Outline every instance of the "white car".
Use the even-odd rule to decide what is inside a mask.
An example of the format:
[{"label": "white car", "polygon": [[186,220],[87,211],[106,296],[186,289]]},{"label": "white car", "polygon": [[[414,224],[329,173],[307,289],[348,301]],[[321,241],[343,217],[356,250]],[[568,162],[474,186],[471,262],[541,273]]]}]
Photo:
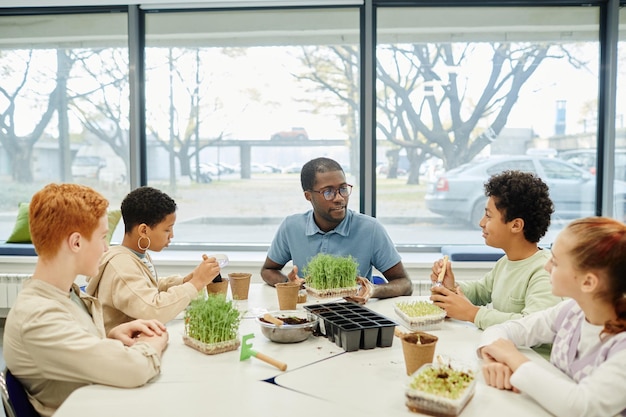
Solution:
[{"label": "white car", "polygon": [[[491,176],[506,170],[516,170],[535,173],[539,177],[549,186],[550,195],[555,207],[554,218],[569,219],[595,215],[595,201],[596,177],[584,169],[557,158],[522,155],[516,156],[493,156],[486,159],[467,163],[444,173],[428,183],[425,199],[426,207],[434,213],[463,220],[476,227],[483,216],[487,198],[484,193],[484,185]],[[615,180],[615,215],[623,212],[626,193],[626,182]]]},{"label": "white car", "polygon": [[93,178],[98,179],[102,168],[106,167],[106,160],[98,156],[75,156],[71,167],[72,177],[78,177]]}]

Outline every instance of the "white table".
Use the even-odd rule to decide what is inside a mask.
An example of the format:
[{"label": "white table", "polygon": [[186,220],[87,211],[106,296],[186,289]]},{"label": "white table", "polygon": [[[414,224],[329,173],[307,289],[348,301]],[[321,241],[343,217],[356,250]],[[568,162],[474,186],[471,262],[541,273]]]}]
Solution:
[{"label": "white table", "polygon": [[[401,343],[397,338],[391,347],[356,351],[337,356],[317,364],[277,376],[274,381],[283,387],[302,392],[340,404],[348,402],[345,398],[360,399],[364,401],[351,401],[355,410],[388,416],[412,415],[404,404],[404,392],[408,379],[406,373]],[[472,324],[455,320],[446,320],[439,330],[427,330],[438,337],[435,355],[471,366],[477,370],[477,384],[475,394],[462,413],[463,416],[497,416],[504,415],[508,417],[549,416],[550,414],[526,396],[508,391],[501,391],[485,385],[476,353],[476,348],[481,332]],[[411,297],[400,297],[390,300],[372,300],[365,306],[395,321],[402,322],[393,310],[393,304],[398,301],[411,299]],[[523,349],[530,358],[548,366],[547,362],[531,349]]]},{"label": "white table", "polygon": [[[270,415],[279,417],[338,416],[414,416],[404,405],[404,391],[407,380],[400,341],[396,338],[391,347],[346,352],[323,337],[312,337],[299,344],[280,344],[271,342],[263,336],[254,318],[265,311],[278,310],[275,289],[263,284],[252,284],[248,301],[237,302],[244,315],[239,334],[254,333],[253,349],[289,364],[287,371],[283,372],[255,358],[240,361],[240,350],[207,356],[182,343],[183,322],[178,318],[168,324],[171,342],[163,356],[161,375],[141,388],[123,389],[94,385],[76,390],[57,411],[54,417],[144,416]],[[485,386],[479,371],[475,396],[463,411],[462,416],[540,416],[551,415],[526,396]],[[439,336],[436,354],[478,367],[475,350],[481,332],[471,324],[447,319],[440,330],[428,331]],[[367,307],[395,321],[400,321],[393,311],[393,303],[400,299],[370,300]],[[535,361],[548,363],[529,349],[527,353]],[[326,303],[334,300],[312,300],[308,303]]]}]

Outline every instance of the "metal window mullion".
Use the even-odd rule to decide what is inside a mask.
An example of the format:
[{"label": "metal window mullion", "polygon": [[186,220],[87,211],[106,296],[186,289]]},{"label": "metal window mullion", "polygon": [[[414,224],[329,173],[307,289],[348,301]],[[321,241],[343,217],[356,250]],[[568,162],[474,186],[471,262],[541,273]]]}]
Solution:
[{"label": "metal window mullion", "polygon": [[366,0],[361,10],[361,39],[360,45],[361,55],[361,78],[360,89],[361,93],[360,142],[360,204],[361,212],[372,216],[376,216],[375,197],[376,192],[375,165],[376,107],[375,87],[376,79],[376,61],[375,50],[376,46],[375,25],[375,13],[372,0]]},{"label": "metal window mullion", "polygon": [[147,154],[145,100],[145,13],[135,5],[130,5],[128,12],[129,75],[130,97],[130,111],[129,117],[130,121],[129,138],[129,182],[131,190],[147,184]]},{"label": "metal window mullion", "polygon": [[607,4],[601,7],[600,22],[600,59],[599,100],[598,115],[599,119],[598,128],[597,159],[598,163],[596,181],[596,215],[614,216],[614,212],[615,138],[617,67],[617,47],[619,32],[619,0],[609,0]]}]

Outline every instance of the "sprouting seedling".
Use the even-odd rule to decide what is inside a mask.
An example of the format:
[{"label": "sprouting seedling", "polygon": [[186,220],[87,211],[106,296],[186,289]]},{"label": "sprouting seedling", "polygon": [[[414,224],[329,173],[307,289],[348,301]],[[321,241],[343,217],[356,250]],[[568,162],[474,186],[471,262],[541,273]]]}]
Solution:
[{"label": "sprouting seedling", "polygon": [[355,286],[355,282],[358,270],[358,264],[355,259],[350,256],[344,257],[327,254],[323,253],[319,253],[311,259],[304,269],[304,273],[307,278],[307,285],[313,288],[320,289],[343,288]]},{"label": "sprouting seedling", "polygon": [[236,338],[241,318],[241,314],[233,304],[232,301],[227,301],[223,294],[210,294],[207,299],[199,298],[191,302],[185,313],[185,329],[188,336],[204,343],[216,343],[231,340]]},{"label": "sprouting seedling", "polygon": [[398,302],[397,307],[409,317],[419,317],[440,314],[444,311],[441,308],[429,301],[405,301],[403,302]]}]

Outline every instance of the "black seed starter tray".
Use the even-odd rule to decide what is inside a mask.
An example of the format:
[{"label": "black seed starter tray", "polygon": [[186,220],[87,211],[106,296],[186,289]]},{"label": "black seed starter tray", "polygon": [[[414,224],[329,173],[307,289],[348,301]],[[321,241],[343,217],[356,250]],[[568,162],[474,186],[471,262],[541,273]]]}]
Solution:
[{"label": "black seed starter tray", "polygon": [[307,305],[303,306],[309,313],[318,317],[318,332],[347,352],[378,347],[389,347],[393,344],[395,322],[361,305],[350,302],[340,302],[323,304]]}]

